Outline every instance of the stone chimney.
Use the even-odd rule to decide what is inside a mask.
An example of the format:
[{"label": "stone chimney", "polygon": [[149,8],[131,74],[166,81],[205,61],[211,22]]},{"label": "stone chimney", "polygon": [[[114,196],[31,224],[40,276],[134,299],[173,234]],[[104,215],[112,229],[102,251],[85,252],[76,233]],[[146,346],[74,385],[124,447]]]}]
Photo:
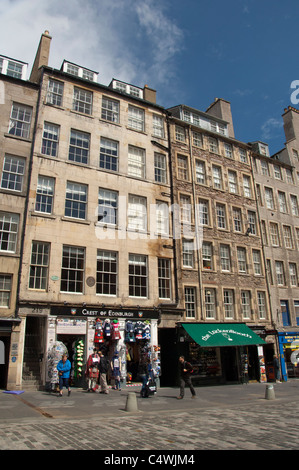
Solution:
[{"label": "stone chimney", "polygon": [[215,98],[215,100],[209,107],[206,112],[208,114],[212,116],[217,117],[227,122],[228,124],[228,131],[229,137],[235,137],[234,133],[234,129],[230,102],[227,101],[223,99]]},{"label": "stone chimney", "polygon": [[144,88],[143,99],[156,104],[156,90],[149,88],[148,85],[145,85]]},{"label": "stone chimney", "polygon": [[30,82],[38,83],[40,78],[41,72],[41,66],[47,66],[48,64],[50,48],[50,45],[52,37],[49,35],[49,31],[46,30],[42,35],[40,41],[37,51],[29,80]]}]

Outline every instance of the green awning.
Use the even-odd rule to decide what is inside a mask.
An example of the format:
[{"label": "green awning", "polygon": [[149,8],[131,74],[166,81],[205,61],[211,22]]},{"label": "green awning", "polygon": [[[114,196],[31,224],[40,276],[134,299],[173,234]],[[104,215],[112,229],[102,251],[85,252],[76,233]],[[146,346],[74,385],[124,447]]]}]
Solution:
[{"label": "green awning", "polygon": [[237,323],[228,323],[216,324],[207,323],[203,324],[195,323],[182,323],[182,325],[191,338],[198,344],[203,347],[237,346],[254,345],[267,344],[245,324]]}]

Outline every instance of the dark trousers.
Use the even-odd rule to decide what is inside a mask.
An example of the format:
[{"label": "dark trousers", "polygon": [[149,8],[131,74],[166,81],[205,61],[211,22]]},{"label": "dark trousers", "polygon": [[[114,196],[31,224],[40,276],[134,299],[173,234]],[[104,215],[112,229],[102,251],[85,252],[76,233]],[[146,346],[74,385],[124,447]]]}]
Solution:
[{"label": "dark trousers", "polygon": [[191,377],[189,376],[185,376],[187,377],[181,377],[180,380],[180,396],[182,397],[184,396],[184,392],[185,386],[188,386],[190,389],[192,396],[195,396],[196,394],[194,388],[192,384]]}]

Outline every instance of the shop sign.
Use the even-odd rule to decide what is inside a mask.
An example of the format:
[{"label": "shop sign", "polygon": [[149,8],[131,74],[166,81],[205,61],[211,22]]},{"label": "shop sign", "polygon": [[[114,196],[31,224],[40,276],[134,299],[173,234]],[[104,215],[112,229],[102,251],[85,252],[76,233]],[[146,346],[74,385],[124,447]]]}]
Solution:
[{"label": "shop sign", "polygon": [[142,319],[158,319],[158,310],[138,310],[116,309],[102,308],[102,309],[83,307],[68,307],[64,306],[62,307],[51,307],[51,315],[60,316],[84,317],[105,318],[118,318],[131,319],[135,318]]},{"label": "shop sign", "polygon": [[286,334],[282,335],[279,335],[279,342],[282,343],[291,343],[296,340],[298,340],[299,336],[299,335],[291,335]]}]

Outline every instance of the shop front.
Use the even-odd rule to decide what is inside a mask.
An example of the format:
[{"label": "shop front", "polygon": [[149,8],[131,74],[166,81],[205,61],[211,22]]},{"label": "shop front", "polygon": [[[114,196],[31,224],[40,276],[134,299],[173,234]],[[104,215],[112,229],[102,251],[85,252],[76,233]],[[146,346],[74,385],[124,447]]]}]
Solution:
[{"label": "shop front", "polygon": [[285,382],[290,378],[299,378],[299,328],[295,328],[288,330],[285,328],[278,330],[278,336],[279,352],[282,378]]},{"label": "shop front", "polygon": [[266,374],[263,347],[266,343],[263,339],[251,330],[246,324],[236,323],[225,324],[197,323],[181,323],[178,332],[178,336],[179,354],[184,355],[187,360],[190,361],[193,367],[193,381],[194,385],[207,384],[244,383],[250,380],[266,381]]},{"label": "shop front", "polygon": [[[46,379],[46,388],[53,389],[57,386],[58,378],[56,366],[63,353],[67,354],[72,365],[71,378],[72,386],[84,387],[87,383],[85,374],[87,362],[94,350],[101,351],[111,364],[117,354],[119,363],[121,382],[132,385],[140,383],[139,376],[140,367],[145,363],[151,363],[157,377],[160,373],[160,358],[157,335],[158,315],[157,310],[131,308],[109,309],[104,306],[100,308],[76,307],[62,306],[60,307],[52,307],[48,319],[47,350]],[[113,375],[108,372],[108,382],[112,385]]]}]

